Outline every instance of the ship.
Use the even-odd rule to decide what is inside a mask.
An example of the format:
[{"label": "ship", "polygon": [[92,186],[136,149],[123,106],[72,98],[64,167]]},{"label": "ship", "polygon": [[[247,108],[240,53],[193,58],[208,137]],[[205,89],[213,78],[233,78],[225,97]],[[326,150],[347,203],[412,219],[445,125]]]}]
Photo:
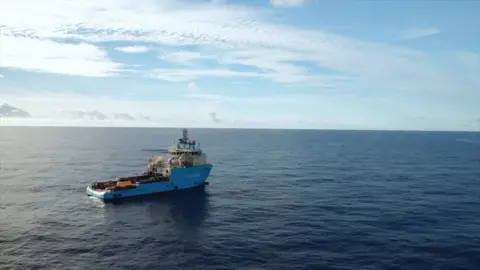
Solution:
[{"label": "ship", "polygon": [[106,201],[131,197],[159,194],[204,186],[208,184],[207,180],[212,169],[212,165],[208,162],[206,153],[200,147],[200,143],[189,138],[187,129],[183,129],[183,137],[173,141],[171,146],[165,155],[152,156],[148,157],[147,171],[139,175],[120,177],[114,180],[110,180],[93,183],[85,189],[88,196],[96,197]]}]

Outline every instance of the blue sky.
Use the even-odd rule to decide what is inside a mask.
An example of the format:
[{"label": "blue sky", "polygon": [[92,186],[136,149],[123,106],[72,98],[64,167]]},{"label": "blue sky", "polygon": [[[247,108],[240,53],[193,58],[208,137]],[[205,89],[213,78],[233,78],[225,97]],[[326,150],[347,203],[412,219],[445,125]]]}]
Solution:
[{"label": "blue sky", "polygon": [[11,124],[63,124],[72,123],[65,112],[96,110],[108,116],[125,112],[138,120],[133,122],[119,120],[74,122],[78,124],[221,127],[454,130],[476,130],[480,123],[480,37],[479,1],[365,1],[269,0],[246,1],[222,0],[210,1],[164,0],[45,1],[28,0],[24,1],[0,1],[0,100],[29,111],[35,118],[28,121],[8,120]]}]

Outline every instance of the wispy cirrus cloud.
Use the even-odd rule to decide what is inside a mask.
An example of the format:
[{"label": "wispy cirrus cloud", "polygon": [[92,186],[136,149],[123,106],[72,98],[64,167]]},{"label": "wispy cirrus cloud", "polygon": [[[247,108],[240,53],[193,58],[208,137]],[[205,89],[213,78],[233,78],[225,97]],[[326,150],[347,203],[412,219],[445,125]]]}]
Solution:
[{"label": "wispy cirrus cloud", "polygon": [[184,65],[188,65],[192,66],[198,63],[198,61],[205,60],[210,60],[215,59],[218,57],[212,54],[208,55],[204,53],[198,51],[194,51],[180,50],[182,51],[178,51],[169,53],[164,53],[158,57],[160,58],[158,59],[169,62]]},{"label": "wispy cirrus cloud", "polygon": [[151,78],[155,78],[168,81],[188,81],[200,78],[201,77],[260,77],[260,74],[253,72],[244,72],[234,71],[227,69],[179,69],[155,69],[148,74],[147,76]]},{"label": "wispy cirrus cloud", "polygon": [[270,0],[270,2],[273,6],[280,7],[292,7],[299,6],[303,5],[306,1],[307,0]]},{"label": "wispy cirrus cloud", "polygon": [[146,46],[136,45],[138,46],[130,46],[120,47],[116,47],[115,50],[120,51],[126,53],[142,53],[146,52],[150,50],[150,48]]},{"label": "wispy cirrus cloud", "polygon": [[439,29],[434,27],[426,27],[424,28],[417,28],[409,29],[405,31],[401,34],[399,36],[397,39],[401,40],[405,40],[416,39],[435,35],[441,32],[440,31]]},{"label": "wispy cirrus cloud", "polygon": [[[2,40],[7,40],[9,48],[2,51],[8,58],[0,65],[35,71],[88,76],[106,76],[121,73],[123,65],[111,59],[102,47],[105,42],[136,42],[138,47],[147,42],[159,50],[166,47],[194,47],[195,49],[160,54],[158,63],[151,70],[141,71],[134,74],[170,81],[187,81],[203,77],[231,77],[260,78],[279,83],[292,83],[321,86],[349,82],[351,87],[384,87],[392,84],[395,88],[412,89],[417,88],[434,90],[455,88],[458,81],[466,81],[437,66],[427,53],[400,47],[351,38],[325,31],[306,29],[277,22],[272,10],[230,4],[200,3],[193,1],[154,1],[112,0],[98,1],[88,0],[77,3],[55,0],[40,3],[32,0],[9,3],[9,8],[0,10],[0,24]],[[437,29],[415,30],[405,37],[419,37],[434,33]],[[166,68],[161,61],[191,66],[184,68]],[[290,5],[299,4],[304,1],[273,1],[278,5]],[[22,16],[29,9],[40,10],[35,17]],[[213,61],[207,66],[201,65],[201,61]],[[137,47],[126,51],[139,52]],[[33,62],[26,61],[27,56],[33,58]]]},{"label": "wispy cirrus cloud", "polygon": [[122,70],[123,64],[114,61],[109,59],[105,50],[93,45],[84,42],[75,44],[57,42],[47,39],[32,38],[27,36],[0,36],[1,45],[2,45],[0,65],[4,67],[59,74],[83,76],[91,76],[98,77],[113,76]]}]

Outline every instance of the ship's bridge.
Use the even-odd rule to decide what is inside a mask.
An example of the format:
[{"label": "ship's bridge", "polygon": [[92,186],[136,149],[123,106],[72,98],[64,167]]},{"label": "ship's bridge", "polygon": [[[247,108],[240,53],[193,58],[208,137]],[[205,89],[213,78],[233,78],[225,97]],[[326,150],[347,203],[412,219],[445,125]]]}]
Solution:
[{"label": "ship's bridge", "polygon": [[200,148],[200,144],[195,141],[197,140],[191,140],[188,136],[188,131],[187,129],[183,129],[183,137],[173,141],[172,144],[174,144],[169,150],[168,153],[173,155],[186,154],[200,154],[203,152]]},{"label": "ship's bridge", "polygon": [[[177,160],[184,162],[184,160],[187,164],[196,165],[202,165],[207,162],[206,155],[202,150],[199,143],[195,140],[191,140],[188,136],[188,130],[183,128],[183,137],[173,142],[174,145],[168,150],[168,159],[170,164],[175,164]],[[174,163],[170,163],[171,160]]]},{"label": "ship's bridge", "polygon": [[203,153],[202,150],[198,149],[185,149],[174,147],[173,147],[168,150],[168,155],[171,156],[190,155],[200,155]]},{"label": "ship's bridge", "polygon": [[200,149],[199,144],[194,140],[190,140],[188,137],[188,132],[185,128],[183,131],[183,138],[178,139],[175,145],[175,139],[172,143],[174,144],[168,151],[166,159],[162,156],[153,156],[149,158],[148,163],[148,172],[152,172],[164,176],[169,177],[173,168],[186,168],[205,165],[208,164],[207,156],[205,152]]}]

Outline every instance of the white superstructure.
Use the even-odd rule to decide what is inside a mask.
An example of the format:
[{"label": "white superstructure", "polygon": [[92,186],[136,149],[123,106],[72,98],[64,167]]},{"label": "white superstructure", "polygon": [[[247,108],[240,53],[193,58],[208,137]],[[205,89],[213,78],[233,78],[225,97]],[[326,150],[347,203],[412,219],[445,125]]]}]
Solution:
[{"label": "white superstructure", "polygon": [[148,163],[148,171],[156,174],[160,174],[164,176],[170,176],[171,170],[173,168],[186,168],[204,165],[208,163],[207,159],[207,155],[201,150],[198,143],[194,140],[190,140],[188,136],[188,130],[183,128],[183,137],[173,142],[174,145],[169,149],[166,157],[162,156],[153,156],[149,158]]}]

